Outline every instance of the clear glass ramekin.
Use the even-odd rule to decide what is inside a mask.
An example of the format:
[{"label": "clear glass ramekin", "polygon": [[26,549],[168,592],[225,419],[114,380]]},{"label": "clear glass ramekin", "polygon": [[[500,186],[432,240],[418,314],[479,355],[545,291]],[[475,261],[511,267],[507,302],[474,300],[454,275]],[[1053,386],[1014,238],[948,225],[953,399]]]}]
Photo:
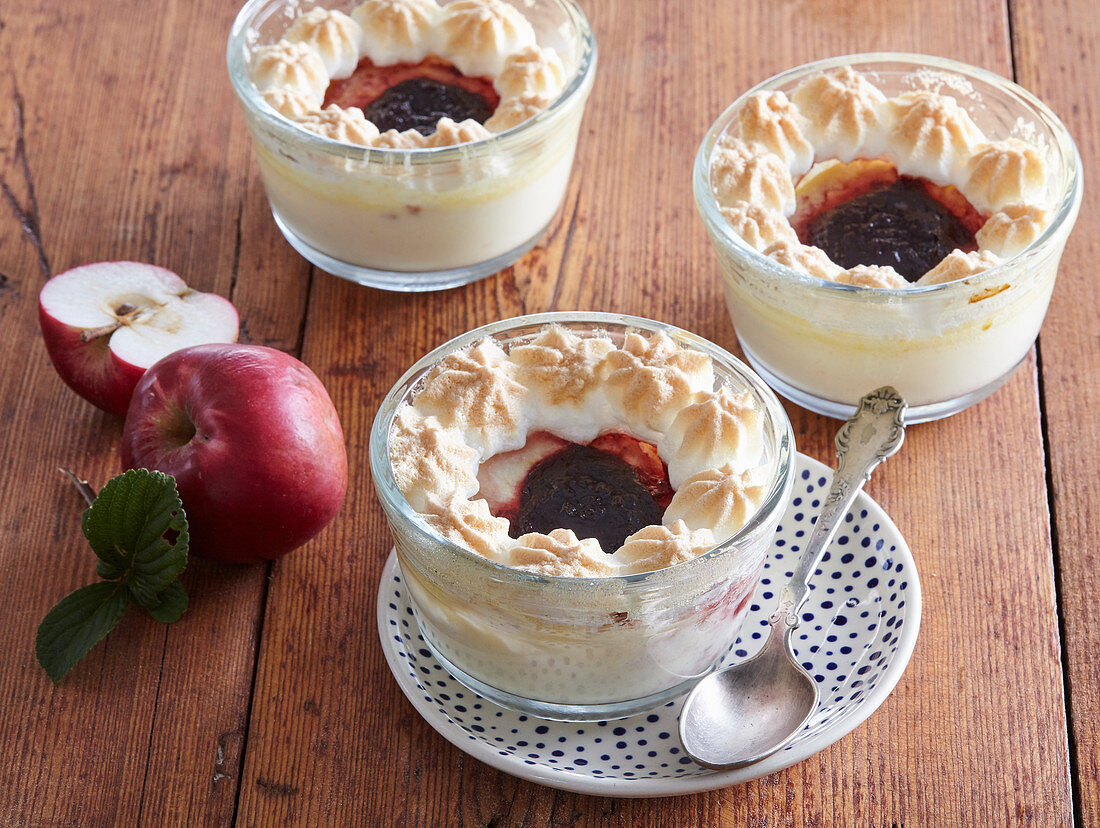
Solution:
[{"label": "clear glass ramekin", "polygon": [[543,111],[518,126],[487,139],[451,147],[405,150],[363,147],[327,139],[301,128],[269,106],[255,88],[247,70],[254,49],[278,41],[295,17],[318,5],[348,12],[358,1],[250,0],[238,14],[228,39],[227,56],[230,77],[247,122],[274,218],[287,241],[305,258],[325,271],[369,286],[396,291],[425,291],[454,287],[491,275],[514,262],[540,241],[565,195],[585,103],[592,85],[596,62],[596,42],[586,18],[573,0],[513,0],[534,27],[540,46],[554,48],[567,68],[566,89]]},{"label": "clear glass ramekin", "polygon": [[[811,410],[841,419],[851,415],[859,398],[873,388],[892,384],[909,403],[908,423],[947,417],[981,400],[1003,384],[1027,355],[1038,334],[1051,295],[1061,254],[1079,211],[1082,195],[1081,159],[1065,127],[1047,106],[1021,87],[987,71],[953,61],[921,55],[879,53],[832,58],[797,67],[761,83],[736,100],[709,129],[696,157],[693,180],[696,203],[716,251],[729,310],[740,343],[750,363],[780,394]],[[1024,251],[985,272],[958,282],[901,289],[882,289],[834,283],[808,276],[768,258],[743,241],[721,215],[709,182],[709,163],[714,146],[723,133],[737,134],[738,112],[751,94],[764,90],[790,91],[810,75],[845,66],[855,67],[889,96],[943,82],[944,92],[955,97],[990,140],[1025,136],[1044,147],[1049,171],[1047,190],[1051,219],[1043,234]]]},{"label": "clear glass ramekin", "polygon": [[[462,335],[421,358],[393,387],[376,415],[370,439],[370,462],[374,484],[387,518],[402,571],[424,638],[433,652],[461,683],[499,704],[545,718],[580,721],[622,717],[643,711],[685,692],[733,646],[779,519],[788,502],[794,471],[793,433],[783,408],[769,388],[741,361],[702,338],[658,322],[610,313],[568,312],[539,314],[496,322]],[[600,578],[542,576],[497,564],[436,534],[409,505],[396,484],[389,456],[389,431],[398,406],[412,397],[425,374],[444,357],[489,336],[506,350],[532,338],[552,322],[581,335],[602,334],[619,343],[629,331],[664,332],[680,344],[703,352],[712,358],[717,383],[750,391],[763,414],[764,458],[772,470],[762,507],[736,535],[698,558],[665,569],[634,575]]]}]

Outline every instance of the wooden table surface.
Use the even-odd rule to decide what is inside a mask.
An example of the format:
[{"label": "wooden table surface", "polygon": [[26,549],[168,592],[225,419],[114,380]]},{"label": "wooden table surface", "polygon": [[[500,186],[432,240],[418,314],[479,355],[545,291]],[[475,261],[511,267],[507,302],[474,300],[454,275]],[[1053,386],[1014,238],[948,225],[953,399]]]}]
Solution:
[{"label": "wooden table surface", "polygon": [[[0,604],[0,732],[7,758],[0,773],[0,824],[5,826],[378,825],[859,825],[1100,825],[1100,627],[1092,621],[1100,602],[1100,510],[1095,492],[1100,461],[1100,291],[1094,274],[1100,221],[1092,178],[1100,152],[1094,85],[1100,74],[1100,18],[1093,0],[792,0],[639,2],[584,0],[600,44],[599,66],[565,203],[543,243],[511,269],[465,288],[429,295],[396,295],[363,288],[312,268],[289,248],[274,225],[224,65],[224,41],[237,7],[231,0],[110,0],[101,4],[38,0],[0,5],[0,319],[2,323],[0,474]],[[782,772],[725,790],[665,799],[608,799],[554,791],[492,770],[447,743],[409,705],[386,667],[374,623],[376,588],[391,543],[367,471],[368,434],[375,408],[395,379],[424,352],[473,326],[527,312],[589,308],[642,315],[680,325],[736,351],[711,250],[692,203],[689,169],[701,136],[722,108],[747,87],[784,68],[826,56],[880,49],[951,56],[1013,78],[1045,99],[1067,123],[1085,161],[1086,195],[1037,348],[1006,386],[982,404],[947,420],[912,427],[903,450],[868,486],[912,546],[924,592],[923,620],[913,659],[893,694],[870,719],[830,748]],[[94,559],[80,535],[82,503],[57,469],[69,465],[98,487],[119,470],[120,423],[70,393],[48,362],[36,319],[36,295],[47,278],[78,263],[135,258],[172,268],[196,287],[230,296],[242,313],[242,339],[299,354],[329,387],[346,432],[352,477],[346,504],[334,523],[306,547],[273,564],[235,567],[193,560],[183,578],[192,603],[182,620],[168,628],[134,612],[55,689],[34,659],[34,630],[50,605],[93,578]],[[829,462],[835,422],[788,405],[800,451]]]}]

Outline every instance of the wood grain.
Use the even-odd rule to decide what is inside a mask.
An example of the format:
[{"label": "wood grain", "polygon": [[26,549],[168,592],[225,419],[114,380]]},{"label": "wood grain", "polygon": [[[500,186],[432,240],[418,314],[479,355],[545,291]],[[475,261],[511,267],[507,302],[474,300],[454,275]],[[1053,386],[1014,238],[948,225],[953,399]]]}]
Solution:
[{"label": "wood grain", "polygon": [[[292,252],[274,225],[222,60],[234,4],[204,0],[82,6],[44,0],[0,8],[0,169],[0,313],[7,358],[0,367],[0,401],[7,426],[0,435],[0,597],[10,609],[0,635],[0,730],[10,758],[0,775],[0,823],[7,825],[367,825],[602,826],[1071,824],[1100,823],[1100,684],[1094,671],[1100,636],[1087,620],[1100,600],[1094,578],[1100,534],[1094,483],[1100,444],[1095,428],[1100,360],[1097,287],[1091,273],[1100,219],[1090,196],[1071,241],[1039,349],[997,395],[952,419],[911,428],[904,450],[878,472],[868,489],[894,519],[914,551],[925,595],[922,628],[912,663],[888,702],[850,735],[806,762],[743,786],[671,799],[635,800],[580,796],[534,785],[483,766],[446,742],[409,706],[387,670],[374,625],[375,593],[390,542],[367,472],[370,427],[379,401],[405,368],[426,351],[480,323],[553,308],[610,310],[663,319],[737,351],[713,259],[690,194],[691,163],[706,126],[745,88],[788,66],[835,54],[890,49],[946,55],[1021,79],[1064,115],[1090,169],[1099,161],[1100,123],[1090,105],[1098,22],[1084,0],[926,0],[908,5],[852,0],[584,2],[600,42],[600,62],[565,203],[543,243],[514,267],[474,285],[433,295],[394,295],[362,288],[312,269]],[[48,365],[35,317],[37,291],[48,275],[88,260],[138,258],[176,269],[194,286],[231,296],[242,313],[242,338],[299,354],[328,386],[344,423],[353,477],[339,518],[304,549],[269,566],[233,568],[194,561],[185,577],[192,605],[182,621],[168,629],[134,613],[56,689],[33,660],[33,629],[51,604],[93,578],[94,560],[79,534],[80,501],[55,469],[68,464],[99,486],[116,471],[120,424],[69,393]],[[800,450],[828,463],[836,423],[787,405]]]},{"label": "wood grain", "polygon": [[1080,810],[1077,818],[1082,825],[1100,824],[1100,682],[1095,661],[1100,649],[1100,629],[1090,621],[1100,603],[1096,574],[1100,568],[1100,505],[1096,485],[1100,456],[1100,344],[1095,309],[1100,306],[1100,289],[1096,277],[1100,212],[1092,175],[1100,165],[1100,119],[1095,108],[1095,79],[1100,71],[1100,58],[1094,47],[1100,35],[1100,19],[1089,2],[1015,3],[1015,38],[1019,81],[1044,99],[1065,122],[1079,149],[1085,177],[1085,194],[1080,217],[1065,252],[1056,289],[1040,339],[1044,406],[1056,539],[1056,562],[1069,702],[1075,791]]}]

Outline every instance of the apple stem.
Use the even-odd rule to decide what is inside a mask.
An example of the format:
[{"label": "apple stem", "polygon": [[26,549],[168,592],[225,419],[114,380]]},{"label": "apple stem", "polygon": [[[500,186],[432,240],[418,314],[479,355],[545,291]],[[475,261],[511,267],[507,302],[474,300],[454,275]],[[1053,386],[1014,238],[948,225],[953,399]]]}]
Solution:
[{"label": "apple stem", "polygon": [[79,335],[79,340],[83,343],[85,343],[104,336],[108,336],[121,327],[122,322],[115,322],[96,328],[84,330]]},{"label": "apple stem", "polygon": [[124,325],[129,325],[144,315],[145,309],[126,303],[114,310],[118,318],[113,322],[103,326],[82,331],[79,336],[80,341],[84,343],[113,333]]},{"label": "apple stem", "polygon": [[59,471],[68,477],[86,502],[88,506],[92,505],[96,497],[96,492],[87,481],[79,478],[71,470],[64,468],[60,468]]}]

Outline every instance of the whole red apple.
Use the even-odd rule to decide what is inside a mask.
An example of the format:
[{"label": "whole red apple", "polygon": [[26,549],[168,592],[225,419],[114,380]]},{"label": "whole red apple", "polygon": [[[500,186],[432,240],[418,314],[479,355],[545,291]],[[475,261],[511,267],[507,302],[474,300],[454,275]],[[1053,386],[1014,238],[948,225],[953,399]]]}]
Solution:
[{"label": "whole red apple", "polygon": [[52,364],[67,385],[94,405],[120,417],[125,416],[134,387],[147,368],[173,350],[202,343],[235,341],[238,333],[238,315],[232,303],[219,295],[194,291],[176,274],[158,266],[137,262],[122,261],[87,264],[56,275],[46,283],[39,294],[39,319],[43,337]]},{"label": "whole red apple", "polygon": [[339,417],[324,386],[306,365],[281,351],[261,346],[234,344],[207,344],[175,351],[152,366],[137,384],[125,421],[121,450],[124,467],[155,469],[174,476],[188,518],[191,551],[202,557],[230,562],[251,562],[276,558],[304,544],[332,520],[344,501],[347,483],[347,457]]}]

